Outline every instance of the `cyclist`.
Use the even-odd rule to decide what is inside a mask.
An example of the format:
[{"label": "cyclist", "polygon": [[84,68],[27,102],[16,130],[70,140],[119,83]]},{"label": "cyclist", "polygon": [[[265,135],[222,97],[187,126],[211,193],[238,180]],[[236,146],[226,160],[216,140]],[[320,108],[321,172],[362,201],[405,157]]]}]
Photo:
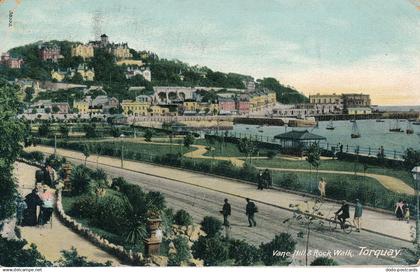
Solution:
[{"label": "cyclist", "polygon": [[342,205],[340,208],[335,214],[337,218],[340,222],[341,228],[344,228],[344,224],[346,220],[346,219],[350,218],[349,210],[349,206],[347,202],[344,200],[342,201]]}]

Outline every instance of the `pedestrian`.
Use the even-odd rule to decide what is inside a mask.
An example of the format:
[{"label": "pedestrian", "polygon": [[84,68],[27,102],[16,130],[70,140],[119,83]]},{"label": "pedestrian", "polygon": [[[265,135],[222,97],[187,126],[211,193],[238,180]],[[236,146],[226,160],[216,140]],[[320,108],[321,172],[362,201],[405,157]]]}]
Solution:
[{"label": "pedestrian", "polygon": [[272,178],[269,170],[267,169],[266,168],[263,174],[264,179],[263,177],[263,179],[265,184],[265,188],[267,189],[272,187]]},{"label": "pedestrian", "polygon": [[321,180],[319,182],[318,188],[320,192],[320,196],[321,200],[326,196],[326,184],[327,184],[324,178],[321,178]]},{"label": "pedestrian", "polygon": [[228,203],[228,199],[224,199],[224,204],[221,212],[223,216],[223,225],[227,227],[231,226],[230,225],[229,220],[228,222],[228,217],[231,216],[231,206],[229,202]]},{"label": "pedestrian", "polygon": [[248,218],[249,226],[249,227],[256,226],[256,222],[254,216],[257,211],[258,213],[258,210],[254,202],[250,201],[250,199],[248,198],[246,198],[247,203],[246,208],[246,214]]},{"label": "pedestrian", "polygon": [[24,225],[27,226],[36,226],[38,221],[37,211],[37,207],[43,204],[38,194],[38,191],[36,187],[35,189],[33,189],[31,193],[25,196],[25,202],[27,206],[27,209],[25,209],[24,214]]},{"label": "pedestrian", "polygon": [[36,169],[35,176],[35,186],[38,183],[42,183],[44,182],[44,178],[45,174],[43,170],[42,169],[38,169],[37,171]]},{"label": "pedestrian", "polygon": [[24,213],[25,211],[28,207],[26,203],[23,198],[19,195],[18,195],[16,199],[16,213],[17,225],[23,226]]},{"label": "pedestrian", "polygon": [[44,185],[42,191],[39,195],[40,199],[42,200],[40,216],[39,217],[39,224],[42,225],[46,224],[49,220],[50,221],[53,210],[53,196],[52,192],[48,190],[50,188],[46,185]]},{"label": "pedestrian", "polygon": [[410,212],[408,203],[405,201],[403,201],[403,207],[404,221],[405,219],[408,224],[410,220]]},{"label": "pedestrian", "polygon": [[259,173],[257,175],[257,182],[258,186],[257,189],[259,190],[263,190],[263,187],[264,179],[262,170],[259,170]]},{"label": "pedestrian", "polygon": [[363,209],[363,207],[359,200],[360,199],[356,199],[356,202],[354,215],[354,219],[353,221],[356,227],[356,231],[359,232],[360,232],[361,228],[361,220]]},{"label": "pedestrian", "polygon": [[50,164],[47,164],[45,168],[44,177],[44,184],[48,185],[49,187],[53,187],[55,183],[57,176],[56,172]]},{"label": "pedestrian", "polygon": [[398,220],[402,220],[404,215],[403,208],[403,206],[404,204],[402,199],[398,199],[400,200],[396,203],[395,214]]}]

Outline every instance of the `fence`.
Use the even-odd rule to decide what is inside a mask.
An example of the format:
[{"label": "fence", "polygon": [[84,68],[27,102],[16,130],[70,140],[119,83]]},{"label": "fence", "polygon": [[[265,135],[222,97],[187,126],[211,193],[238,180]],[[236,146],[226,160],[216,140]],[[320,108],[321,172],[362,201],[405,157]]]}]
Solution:
[{"label": "fence", "polygon": [[[228,137],[240,139],[241,138],[247,138],[254,141],[279,145],[279,149],[281,146],[281,140],[273,137],[267,136],[248,133],[236,132],[229,131],[225,130],[212,130],[206,132],[205,135],[210,135],[222,137]],[[342,150],[345,153],[364,156],[375,157],[380,151],[380,147],[361,146],[351,145],[343,145]],[[398,160],[403,160],[404,153],[406,152],[393,149],[383,149],[383,153],[387,159],[391,159]],[[320,148],[333,153],[340,151],[340,144],[336,143],[329,143],[325,141],[321,141],[319,144]]]}]

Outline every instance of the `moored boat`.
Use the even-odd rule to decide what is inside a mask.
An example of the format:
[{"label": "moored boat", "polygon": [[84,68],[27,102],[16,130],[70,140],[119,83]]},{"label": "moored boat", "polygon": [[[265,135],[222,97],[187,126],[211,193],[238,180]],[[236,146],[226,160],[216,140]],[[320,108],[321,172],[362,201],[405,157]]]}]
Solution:
[{"label": "moored boat", "polygon": [[357,125],[357,122],[354,120],[352,129],[351,138],[360,138],[361,136],[360,132]]}]

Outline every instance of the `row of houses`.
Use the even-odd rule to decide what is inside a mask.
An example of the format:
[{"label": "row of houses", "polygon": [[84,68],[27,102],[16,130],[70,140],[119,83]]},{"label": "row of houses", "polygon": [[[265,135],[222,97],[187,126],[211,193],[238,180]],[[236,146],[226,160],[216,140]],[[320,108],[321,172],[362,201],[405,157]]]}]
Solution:
[{"label": "row of houses", "polygon": [[273,115],[295,117],[320,115],[337,114],[347,114],[351,115],[368,114],[372,113],[372,109],[370,95],[361,93],[325,94],[319,94],[309,95],[309,103],[293,105],[283,105],[273,109]]}]

